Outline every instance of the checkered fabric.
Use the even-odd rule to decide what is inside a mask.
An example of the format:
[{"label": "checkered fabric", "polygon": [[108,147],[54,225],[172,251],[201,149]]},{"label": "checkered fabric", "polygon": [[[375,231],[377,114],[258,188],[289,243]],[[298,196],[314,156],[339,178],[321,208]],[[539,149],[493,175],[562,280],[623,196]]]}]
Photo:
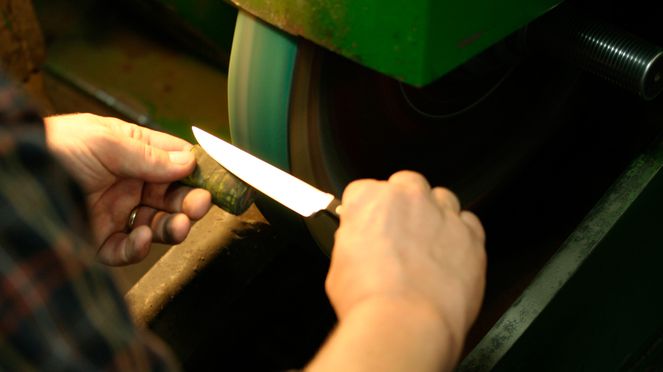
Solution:
[{"label": "checkered fabric", "polygon": [[178,369],[168,349],[156,338],[134,327],[125,304],[107,269],[97,262],[86,215],[83,193],[46,149],[42,119],[11,83],[0,77],[0,370],[15,371],[43,370],[47,371],[112,370],[128,371],[167,370]]}]

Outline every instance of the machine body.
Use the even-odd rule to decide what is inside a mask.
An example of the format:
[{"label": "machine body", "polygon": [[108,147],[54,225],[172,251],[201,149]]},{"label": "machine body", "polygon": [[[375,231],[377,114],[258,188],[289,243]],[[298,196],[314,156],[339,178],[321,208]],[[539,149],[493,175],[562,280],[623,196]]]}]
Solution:
[{"label": "machine body", "polygon": [[300,36],[365,66],[413,85],[424,86],[457,67],[488,47],[537,18],[559,4],[562,0],[507,0],[498,2],[487,0],[469,2],[428,0],[398,1],[366,0],[324,0],[308,1],[286,0],[277,1],[265,0],[232,0],[236,6],[291,34]]}]

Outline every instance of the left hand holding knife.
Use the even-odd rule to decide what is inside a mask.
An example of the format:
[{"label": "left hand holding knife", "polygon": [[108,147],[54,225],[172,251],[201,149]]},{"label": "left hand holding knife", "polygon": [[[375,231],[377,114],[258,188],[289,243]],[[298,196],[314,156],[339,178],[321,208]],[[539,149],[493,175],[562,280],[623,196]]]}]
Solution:
[{"label": "left hand holding knife", "polygon": [[[203,217],[211,206],[210,193],[203,189],[186,187],[176,182],[190,174],[196,166],[194,157],[190,150],[192,145],[180,138],[123,121],[119,119],[88,114],[71,114],[45,117],[46,143],[50,151],[79,184],[86,195],[89,217],[98,258],[108,265],[123,265],[138,262],[147,255],[153,242],[176,244],[184,240],[193,222]],[[132,222],[128,229],[128,222]]]}]

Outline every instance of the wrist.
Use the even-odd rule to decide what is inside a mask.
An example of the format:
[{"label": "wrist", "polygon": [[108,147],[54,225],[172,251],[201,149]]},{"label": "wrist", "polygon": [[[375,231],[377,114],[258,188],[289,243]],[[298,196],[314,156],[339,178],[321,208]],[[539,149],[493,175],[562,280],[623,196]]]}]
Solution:
[{"label": "wrist", "polygon": [[335,371],[339,370],[356,372],[363,371],[448,371],[452,370],[460,354],[461,346],[460,340],[456,338],[444,318],[435,307],[422,301],[384,296],[376,296],[356,304],[340,318],[338,326],[320,351],[305,370],[313,372]]},{"label": "wrist", "polygon": [[[377,312],[380,308],[389,309],[389,313],[394,313],[394,316],[399,313],[412,314],[412,316],[416,316],[419,321],[441,326],[450,330],[455,337],[462,341],[464,338],[465,324],[466,320],[461,311],[452,311],[455,309],[447,309],[441,304],[429,299],[425,296],[409,293],[411,294],[383,294],[370,296],[359,300],[347,307],[341,313],[337,308],[337,314],[340,320],[359,309],[367,308]],[[448,303],[460,303],[460,301],[454,300],[451,294]]]},{"label": "wrist", "polygon": [[461,323],[454,321],[450,315],[443,312],[437,304],[417,296],[376,296],[365,300],[352,307],[342,318],[341,323],[346,318],[353,317],[358,318],[363,317],[368,318],[373,317],[378,319],[386,324],[397,325],[399,330],[405,334],[428,341],[429,346],[446,355],[445,360],[453,366],[461,353],[465,338],[464,327]]}]

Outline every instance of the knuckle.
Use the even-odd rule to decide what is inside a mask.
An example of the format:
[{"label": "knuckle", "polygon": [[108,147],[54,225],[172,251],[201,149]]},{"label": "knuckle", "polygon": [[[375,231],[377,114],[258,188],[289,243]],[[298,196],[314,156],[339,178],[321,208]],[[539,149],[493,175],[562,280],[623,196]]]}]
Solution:
[{"label": "knuckle", "polygon": [[424,179],[424,177],[419,173],[415,171],[409,170],[401,170],[396,172],[391,176],[394,178],[417,179]]},{"label": "knuckle", "polygon": [[477,217],[476,219],[477,223],[476,228],[474,231],[477,236],[479,240],[482,244],[485,243],[486,238],[486,234],[484,229],[481,223]]},{"label": "knuckle", "polygon": [[438,194],[438,196],[444,199],[446,199],[454,201],[459,201],[458,197],[454,192],[449,189],[445,187],[437,187],[433,190]]},{"label": "knuckle", "polygon": [[344,204],[351,203],[360,198],[364,195],[373,192],[378,181],[367,179],[362,179],[351,182],[345,189],[342,197]]},{"label": "knuckle", "polygon": [[403,196],[403,201],[405,204],[417,209],[420,210],[424,207],[427,207],[433,204],[433,203],[428,194],[420,190],[416,190],[412,189],[407,191]]},{"label": "knuckle", "polygon": [[389,184],[397,186],[402,188],[407,189],[414,193],[420,192],[426,194],[430,193],[430,186],[428,182],[424,176],[419,173],[412,171],[407,170],[403,170],[393,174],[389,179]]},{"label": "knuckle", "polygon": [[390,188],[391,193],[394,197],[401,198],[414,203],[424,203],[429,202],[429,192],[427,189],[411,184],[395,187]]},{"label": "knuckle", "polygon": [[473,213],[469,211],[464,211],[460,214],[463,220],[473,234],[482,244],[485,242],[486,236],[484,228],[479,218]]},{"label": "knuckle", "polygon": [[417,172],[409,170],[402,170],[393,174],[389,179],[389,181],[394,182],[401,182],[405,184],[412,184],[427,183],[427,182],[424,176]]},{"label": "knuckle", "polygon": [[168,160],[162,152],[152,146],[147,144],[141,143],[143,154],[144,152],[144,157],[147,161],[151,163],[162,164],[168,164]]},{"label": "knuckle", "polygon": [[482,269],[486,270],[485,269],[487,266],[488,260],[487,253],[485,249],[481,249],[479,255],[479,259]]},{"label": "knuckle", "polygon": [[141,141],[143,138],[142,132],[138,126],[134,124],[127,124],[127,129],[129,136],[130,137],[136,140]]}]

